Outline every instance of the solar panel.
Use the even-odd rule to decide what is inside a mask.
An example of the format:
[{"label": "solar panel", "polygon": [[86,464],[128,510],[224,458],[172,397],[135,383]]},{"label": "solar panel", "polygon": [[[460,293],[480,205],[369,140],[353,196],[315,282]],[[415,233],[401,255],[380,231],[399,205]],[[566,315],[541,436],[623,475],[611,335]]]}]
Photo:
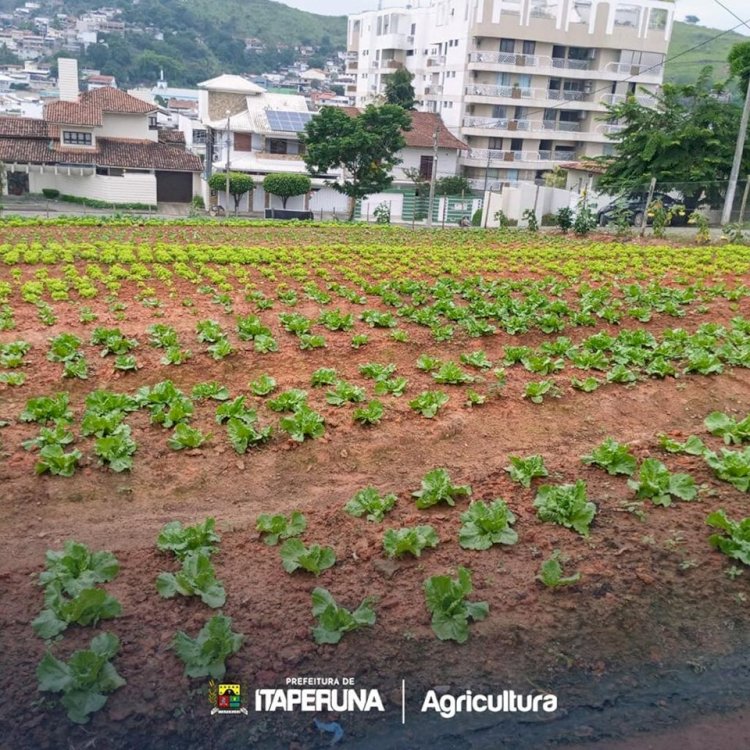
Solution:
[{"label": "solar panel", "polygon": [[271,130],[282,132],[301,132],[304,128],[307,122],[311,120],[313,114],[306,112],[287,111],[277,110],[267,110],[266,113]]}]

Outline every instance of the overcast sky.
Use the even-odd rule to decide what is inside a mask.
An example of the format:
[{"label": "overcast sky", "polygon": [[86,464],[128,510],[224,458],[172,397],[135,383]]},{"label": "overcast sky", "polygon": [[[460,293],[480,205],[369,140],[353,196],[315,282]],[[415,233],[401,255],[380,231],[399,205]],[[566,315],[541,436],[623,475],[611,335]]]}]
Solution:
[{"label": "overcast sky", "polygon": [[[680,21],[687,15],[694,15],[698,17],[702,25],[720,29],[730,29],[740,22],[713,0],[677,0],[677,17]],[[311,12],[332,15],[344,15],[378,8],[378,0],[281,0],[285,4]],[[721,2],[735,13],[743,20],[750,22],[750,6],[747,0],[721,0]],[[401,6],[407,4],[408,0],[383,0],[383,7]],[[741,26],[738,31],[750,35],[750,29]],[[411,4],[418,5],[420,0],[411,0]]]}]

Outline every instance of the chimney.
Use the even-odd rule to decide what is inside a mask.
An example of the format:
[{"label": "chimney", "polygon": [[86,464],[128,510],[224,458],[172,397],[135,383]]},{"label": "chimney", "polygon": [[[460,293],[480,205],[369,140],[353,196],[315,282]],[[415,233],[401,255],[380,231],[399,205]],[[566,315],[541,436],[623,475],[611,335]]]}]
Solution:
[{"label": "chimney", "polygon": [[77,102],[79,94],[78,81],[78,65],[76,59],[68,58],[58,58],[58,80],[59,98],[63,101],[68,101]]}]

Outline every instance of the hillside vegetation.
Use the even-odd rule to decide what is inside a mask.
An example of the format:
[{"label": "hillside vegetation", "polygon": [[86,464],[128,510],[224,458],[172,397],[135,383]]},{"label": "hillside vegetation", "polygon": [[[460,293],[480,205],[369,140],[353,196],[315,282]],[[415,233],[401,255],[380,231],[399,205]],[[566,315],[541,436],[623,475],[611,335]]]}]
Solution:
[{"label": "hillside vegetation", "polygon": [[[727,57],[731,48],[735,43],[750,41],[750,37],[733,32],[728,32],[714,39],[722,31],[715,29],[675,21],[673,34],[668,53],[668,58],[676,58],[666,64],[665,82],[682,84],[694,82],[705,65],[713,65],[715,81],[725,79],[729,73]],[[699,44],[703,45],[692,51],[692,48]]]}]

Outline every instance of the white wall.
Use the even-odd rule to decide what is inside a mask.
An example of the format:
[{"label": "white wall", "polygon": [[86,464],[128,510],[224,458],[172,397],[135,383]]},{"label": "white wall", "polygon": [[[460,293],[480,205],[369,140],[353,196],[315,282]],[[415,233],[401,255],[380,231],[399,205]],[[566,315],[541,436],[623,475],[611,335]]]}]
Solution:
[{"label": "white wall", "polygon": [[374,212],[378,205],[384,203],[390,206],[390,214],[391,222],[398,222],[402,220],[403,208],[403,193],[378,193],[363,199],[361,203],[361,220],[366,221],[375,222]]},{"label": "white wall", "polygon": [[[404,169],[419,168],[422,156],[432,156],[433,152],[432,148],[426,148],[422,149],[414,148],[404,148],[398,155],[403,161],[393,169],[393,173],[395,181],[410,182],[404,173]],[[438,153],[437,177],[453,176],[458,173],[458,150],[439,148]]]},{"label": "white wall", "polygon": [[118,138],[123,138],[158,141],[158,134],[157,130],[150,130],[148,126],[148,116],[142,114],[134,115],[112,114],[104,113],[103,118],[103,127],[96,131],[97,137]]},{"label": "white wall", "polygon": [[520,225],[526,225],[522,218],[523,212],[528,209],[533,209],[536,202],[536,215],[540,224],[543,214],[556,213],[561,207],[575,207],[579,197],[577,193],[562,189],[537,186],[532,183],[519,183],[513,186],[504,186],[500,192],[486,191],[485,196],[482,224],[488,227],[497,227],[500,223],[493,217],[497,211],[502,210],[507,218],[518,220]]},{"label": "white wall", "polygon": [[154,174],[127,174],[121,177],[112,177],[93,174],[81,176],[75,173],[75,168],[71,169],[72,175],[63,174],[61,168],[56,176],[52,170],[40,173],[32,168],[29,177],[29,187],[31,193],[41,193],[43,188],[58,189],[60,193],[98,200],[110,203],[131,203],[156,204],[156,179]]}]

